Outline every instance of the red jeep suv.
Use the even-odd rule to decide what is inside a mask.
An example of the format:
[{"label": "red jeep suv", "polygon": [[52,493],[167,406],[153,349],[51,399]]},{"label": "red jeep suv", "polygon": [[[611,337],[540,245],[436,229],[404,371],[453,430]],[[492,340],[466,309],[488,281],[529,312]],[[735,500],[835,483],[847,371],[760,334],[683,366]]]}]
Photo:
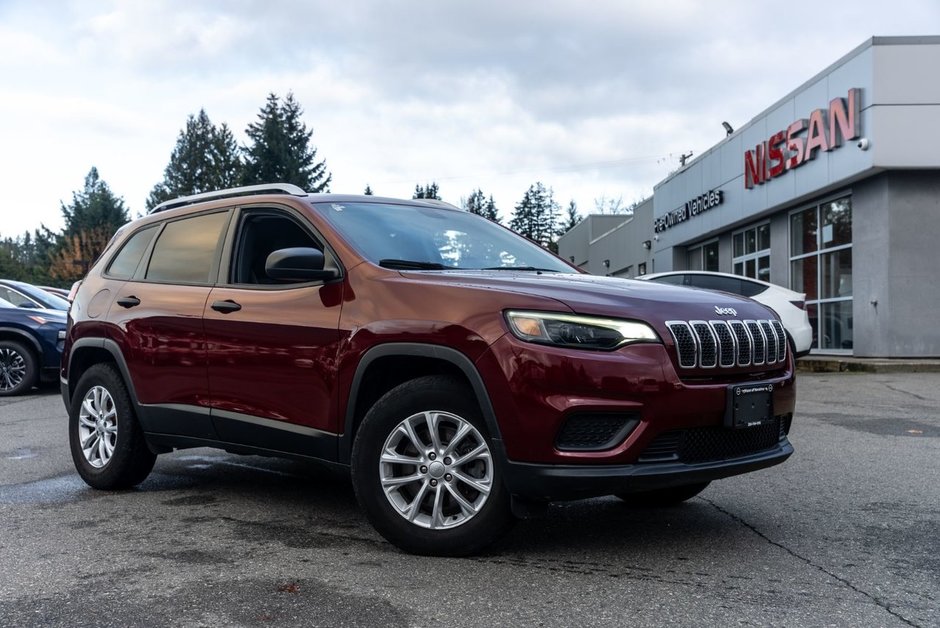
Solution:
[{"label": "red jeep suv", "polygon": [[170,201],[120,229],[78,288],[72,305],[61,371],[62,396],[68,409],[71,450],[78,474],[95,489],[121,489],[145,480],[160,453],[205,445],[236,453],[314,459],[350,472],[357,497],[370,522],[389,541],[409,552],[443,555],[475,553],[507,529],[515,517],[531,515],[550,501],[610,495],[641,504],[676,504],[701,492],[710,481],[779,464],[794,451],[787,439],[795,403],[794,364],[782,325],[773,311],[753,301],[728,294],[583,274],[547,251],[493,222],[436,201],[306,193],[293,185],[275,184],[202,194]]}]

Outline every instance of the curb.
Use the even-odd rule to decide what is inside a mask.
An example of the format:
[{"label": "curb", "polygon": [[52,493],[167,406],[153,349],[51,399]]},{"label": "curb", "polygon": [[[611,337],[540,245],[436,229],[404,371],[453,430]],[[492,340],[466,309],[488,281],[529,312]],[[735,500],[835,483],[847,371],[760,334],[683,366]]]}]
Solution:
[{"label": "curb", "polygon": [[878,359],[823,357],[818,356],[806,356],[798,359],[796,372],[821,373],[835,373],[839,372],[858,373],[940,373],[940,360],[934,359]]}]

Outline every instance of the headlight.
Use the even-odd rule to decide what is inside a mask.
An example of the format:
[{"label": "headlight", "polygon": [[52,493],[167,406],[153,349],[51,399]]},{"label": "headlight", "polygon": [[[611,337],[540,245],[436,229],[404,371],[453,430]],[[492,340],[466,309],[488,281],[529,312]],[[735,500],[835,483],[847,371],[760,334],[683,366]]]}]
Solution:
[{"label": "headlight", "polygon": [[522,340],[535,343],[565,347],[601,350],[611,350],[634,342],[660,342],[656,332],[644,322],[610,319],[598,317],[555,313],[517,311],[507,311],[505,315],[510,328],[515,336]]}]

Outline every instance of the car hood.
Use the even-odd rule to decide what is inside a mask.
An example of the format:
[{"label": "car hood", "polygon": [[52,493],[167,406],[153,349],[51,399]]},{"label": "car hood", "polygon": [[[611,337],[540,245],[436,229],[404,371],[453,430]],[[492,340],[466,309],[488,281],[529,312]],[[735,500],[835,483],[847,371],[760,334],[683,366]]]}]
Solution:
[{"label": "car hood", "polygon": [[[767,318],[776,316],[768,308],[750,299],[725,293],[627,279],[580,274],[521,271],[448,271],[431,273],[402,273],[413,277],[420,274],[437,283],[451,282],[462,286],[494,289],[551,299],[562,303],[576,313],[636,319],[652,322],[671,320],[707,320],[737,318]],[[507,308],[511,308],[511,299],[507,299]]]}]

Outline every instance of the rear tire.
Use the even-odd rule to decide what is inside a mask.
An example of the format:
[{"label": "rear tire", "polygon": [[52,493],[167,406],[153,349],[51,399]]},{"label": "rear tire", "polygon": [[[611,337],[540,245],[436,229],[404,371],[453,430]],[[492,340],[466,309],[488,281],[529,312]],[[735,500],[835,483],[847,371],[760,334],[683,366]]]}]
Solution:
[{"label": "rear tire", "polygon": [[110,364],[98,364],[89,368],[80,378],[71,401],[69,421],[70,444],[73,461],[77,471],[84,481],[94,488],[104,490],[127,489],[140,483],[149,475],[157,457],[147,446],[126,387],[119,373]]},{"label": "rear tire", "polygon": [[31,390],[38,380],[38,359],[34,352],[20,342],[12,340],[0,340],[0,396],[12,396],[22,394]]},{"label": "rear tire", "polygon": [[700,493],[708,486],[710,482],[699,483],[633,493],[620,493],[616,496],[631,505],[650,507],[665,507],[677,505],[694,497]]},{"label": "rear tire", "polygon": [[384,538],[404,551],[420,555],[461,556],[477,552],[508,531],[514,521],[510,508],[510,500],[481,413],[471,390],[452,378],[441,376],[426,376],[402,384],[385,394],[367,413],[356,435],[352,452],[352,480],[357,498],[369,521]]}]

